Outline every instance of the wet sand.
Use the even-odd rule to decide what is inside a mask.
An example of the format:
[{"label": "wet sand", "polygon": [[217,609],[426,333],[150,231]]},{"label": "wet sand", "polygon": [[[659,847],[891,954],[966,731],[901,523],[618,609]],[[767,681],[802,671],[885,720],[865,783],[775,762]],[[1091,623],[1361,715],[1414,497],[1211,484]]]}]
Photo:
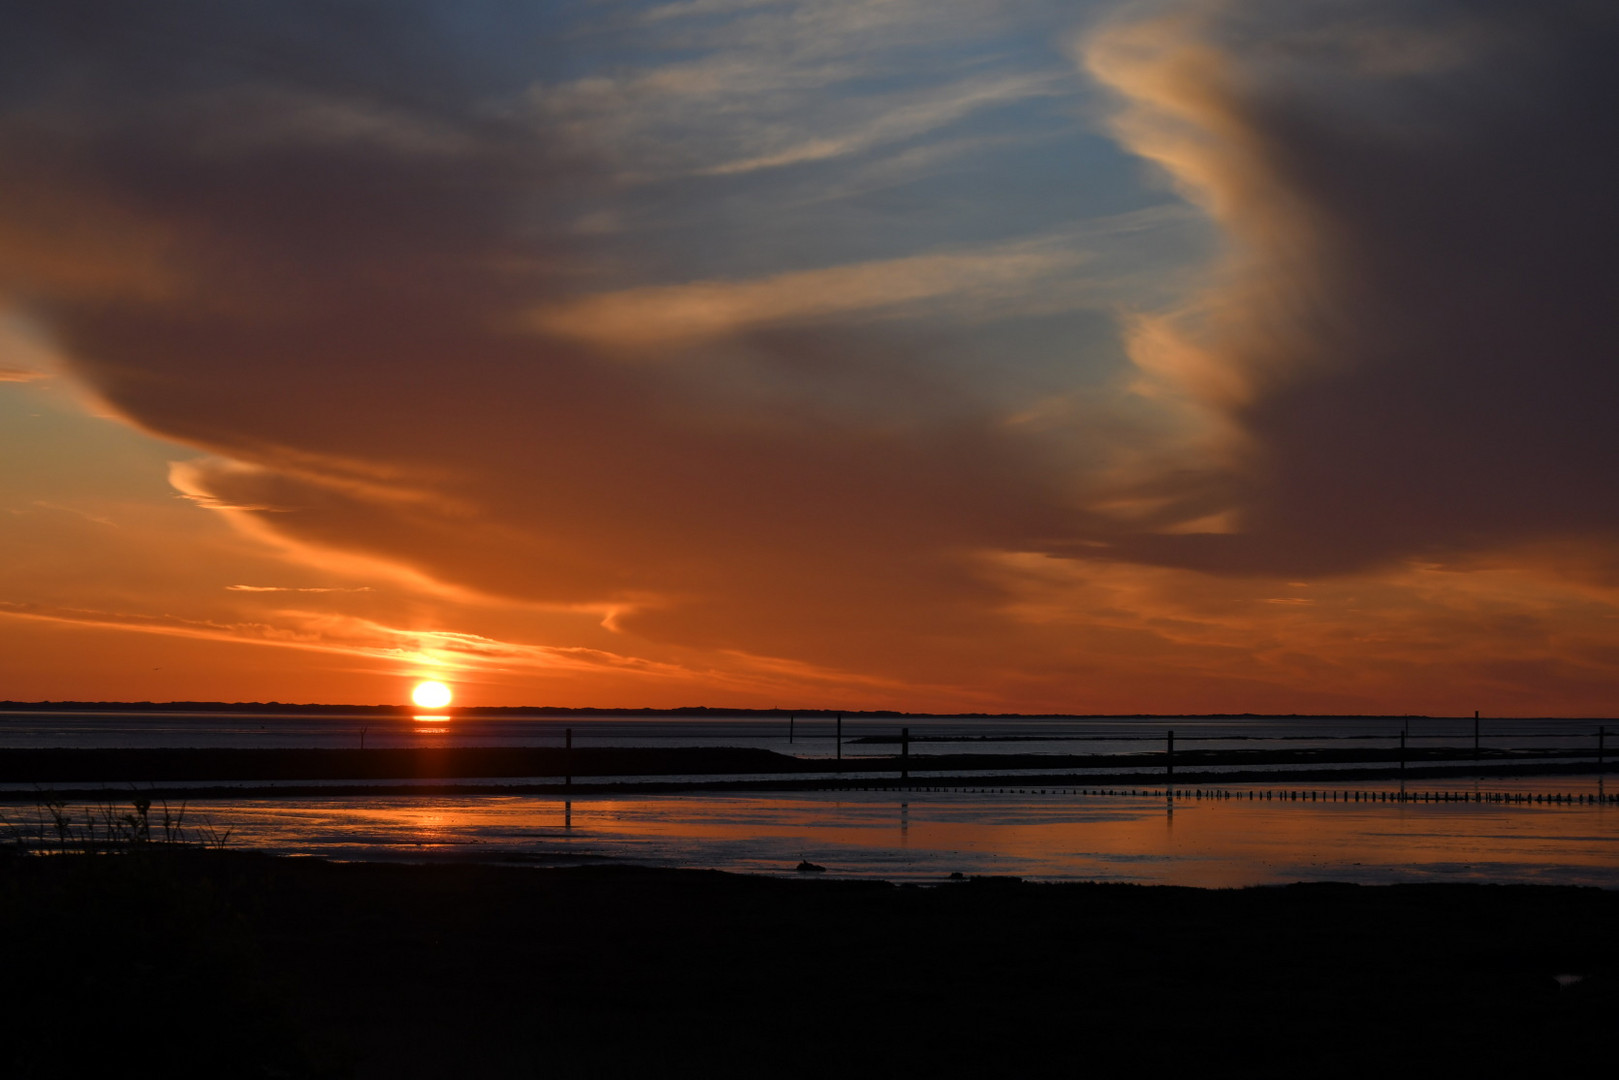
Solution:
[{"label": "wet sand", "polygon": [[561,870],[357,864],[190,850],[131,856],[11,857],[0,861],[4,1040],[0,1071],[10,1077],[74,1075],[117,1062],[121,1076],[653,1076],[683,1070],[718,1075],[912,1074],[933,1069],[1002,1075],[1219,1068],[1316,1076],[1480,1068],[1563,1071],[1610,1049],[1619,985],[1619,892],[1557,887],[1311,885],[1234,890],[969,880],[930,888],[612,867]]}]

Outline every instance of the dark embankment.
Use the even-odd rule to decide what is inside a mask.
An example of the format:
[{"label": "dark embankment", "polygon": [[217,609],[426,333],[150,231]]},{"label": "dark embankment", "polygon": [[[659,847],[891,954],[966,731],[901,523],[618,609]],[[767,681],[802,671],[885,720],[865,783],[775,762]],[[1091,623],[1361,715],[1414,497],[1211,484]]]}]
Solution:
[{"label": "dark embankment", "polygon": [[[210,782],[239,786],[266,783],[357,781],[445,781],[486,779],[765,775],[785,778],[775,786],[804,786],[789,779],[796,774],[837,772],[856,778],[878,774],[893,777],[902,766],[898,756],[847,757],[838,762],[747,748],[497,747],[416,747],[373,749],[12,749],[0,751],[0,784],[131,785],[163,792],[162,784]],[[1477,772],[1501,775],[1589,771],[1596,758],[1578,749],[1491,752],[1474,761],[1469,752],[1453,748],[1426,748],[1409,752],[1402,767],[1397,750],[1337,749],[1184,751],[1175,756],[1177,775],[1184,783],[1232,778],[1231,769],[1264,768],[1254,779],[1340,781],[1404,774],[1414,779]],[[1108,784],[1154,783],[1163,780],[1162,753],[1122,755],[992,754],[948,754],[909,757],[908,768],[918,773],[975,773],[946,782],[1073,783],[1056,771],[1068,769],[1132,770],[1096,778]],[[548,791],[555,783],[528,786]],[[223,787],[213,795],[233,794]]]},{"label": "dark embankment", "polygon": [[337,865],[226,852],[0,858],[1,1010],[9,1036],[0,1047],[0,1073],[10,1077],[129,1076],[531,1077],[701,1075],[1017,1075],[1184,1072],[1316,1076],[1574,1072],[1610,1051],[1619,992],[1619,893],[1565,888],[1456,886],[1301,886],[1221,892],[1128,886],[967,882],[928,888],[609,868],[545,870],[459,866]]},{"label": "dark embankment", "polygon": [[799,771],[804,765],[798,759],[764,750],[737,748],[579,748],[418,747],[375,749],[30,749],[0,751],[0,783],[59,782],[150,783],[217,780],[246,781],[434,779],[560,776],[570,772],[576,776],[716,774]]}]

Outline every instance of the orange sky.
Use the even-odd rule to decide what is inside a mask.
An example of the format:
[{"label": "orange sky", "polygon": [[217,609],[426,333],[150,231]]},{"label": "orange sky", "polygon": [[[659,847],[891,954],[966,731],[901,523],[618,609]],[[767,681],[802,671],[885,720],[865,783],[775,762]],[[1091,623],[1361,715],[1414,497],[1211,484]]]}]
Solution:
[{"label": "orange sky", "polygon": [[1619,677],[1619,438],[1611,421],[1616,159],[1601,99],[1619,23],[1583,5],[1201,3],[984,5],[967,0],[633,3],[566,14],[492,1],[462,6],[159,10],[88,1],[24,14],[1,50],[0,249],[0,699],[403,701],[415,678],[442,677],[466,704],[818,707],[1101,712],[1377,712],[1611,715]]}]

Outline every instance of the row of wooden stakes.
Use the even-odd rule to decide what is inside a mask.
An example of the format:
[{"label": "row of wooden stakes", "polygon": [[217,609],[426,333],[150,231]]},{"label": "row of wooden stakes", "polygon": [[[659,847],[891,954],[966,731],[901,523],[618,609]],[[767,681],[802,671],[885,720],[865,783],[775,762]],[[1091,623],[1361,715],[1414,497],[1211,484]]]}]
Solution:
[{"label": "row of wooden stakes", "polygon": [[886,786],[841,786],[821,789],[825,791],[862,791],[892,793],[930,793],[1096,796],[1101,797],[1145,797],[1181,800],[1204,800],[1372,803],[1476,803],[1514,805],[1619,805],[1619,793],[1524,793],[1481,791],[1323,790],[1248,789],[1244,791],[1196,788],[1123,789],[1101,788],[972,788],[936,786],[890,785]]}]

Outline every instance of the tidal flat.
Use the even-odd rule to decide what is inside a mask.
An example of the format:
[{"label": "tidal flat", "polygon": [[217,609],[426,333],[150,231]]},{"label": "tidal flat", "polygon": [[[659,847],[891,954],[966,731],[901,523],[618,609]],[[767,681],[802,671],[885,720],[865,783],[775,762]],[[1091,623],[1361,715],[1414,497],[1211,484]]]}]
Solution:
[{"label": "tidal flat", "polygon": [[1111,884],[1038,884],[988,876],[923,886],[613,866],[560,869],[338,862],[154,845],[122,854],[15,854],[0,860],[0,917],[3,921],[0,1072],[12,1077],[56,1077],[112,1067],[125,1076],[431,1077],[888,1074],[941,1070],[1020,1074],[1220,1068],[1260,1075],[1572,1068],[1612,1049],[1612,1017],[1619,1002],[1619,891],[1549,886],[1312,884],[1221,890]]}]

